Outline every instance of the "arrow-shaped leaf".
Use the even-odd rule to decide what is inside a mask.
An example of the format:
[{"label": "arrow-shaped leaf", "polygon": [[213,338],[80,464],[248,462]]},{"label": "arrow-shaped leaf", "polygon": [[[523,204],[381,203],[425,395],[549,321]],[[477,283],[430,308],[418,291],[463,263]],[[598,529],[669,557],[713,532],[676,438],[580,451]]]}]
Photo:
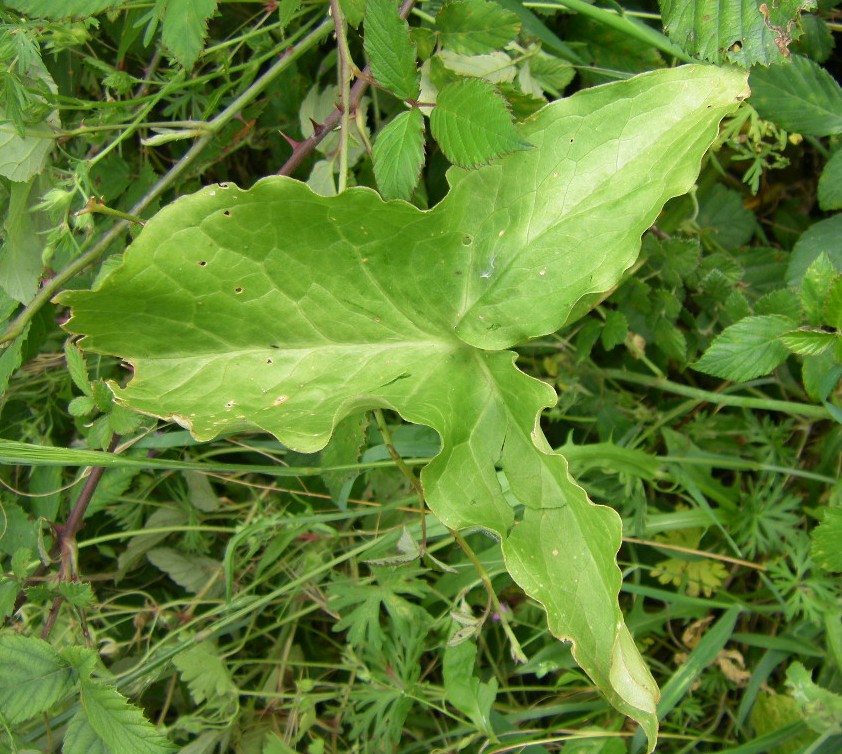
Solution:
[{"label": "arrow-shaped leaf", "polygon": [[[552,388],[519,372],[508,346],[559,329],[615,284],[637,255],[641,236],[669,198],[690,189],[720,120],[746,95],[745,74],[703,65],[654,72],[583,92],[544,108],[520,127],[520,137],[536,146],[473,172],[450,171],[451,193],[429,212],[401,202],[384,203],[374,191],[359,188],[325,199],[290,178],[267,178],[245,192],[230,184],[211,186],[175,202],[149,221],[118,268],[94,291],[68,292],[59,300],[74,307],[69,329],[84,336],[83,349],[119,355],[134,364],[134,377],[126,388],[113,387],[119,401],[140,411],[180,422],[202,440],[240,429],[261,427],[300,452],[323,448],[337,422],[350,413],[377,406],[394,408],[408,421],[433,427],[442,437],[442,450],[421,475],[430,508],[450,528],[480,527],[500,537],[508,568],[527,593],[546,606],[551,632],[572,642],[575,658],[618,709],[642,723],[654,746],[657,689],[623,622],[617,599],[622,578],[614,560],[622,531],[615,511],[591,503],[569,476],[565,459],[551,451],[538,426],[540,410],[556,401]],[[510,495],[503,495],[498,470],[507,478]]]}]

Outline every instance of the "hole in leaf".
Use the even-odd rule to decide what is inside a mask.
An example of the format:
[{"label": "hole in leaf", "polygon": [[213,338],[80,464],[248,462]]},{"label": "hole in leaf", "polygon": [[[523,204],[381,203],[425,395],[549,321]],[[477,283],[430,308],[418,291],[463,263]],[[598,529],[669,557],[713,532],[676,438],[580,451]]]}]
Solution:
[{"label": "hole in leaf", "polygon": [[208,264],[207,263],[206,261],[199,261],[198,264],[199,266],[204,267]]},{"label": "hole in leaf", "polygon": [[231,217],[231,213],[230,210],[224,210],[222,214],[226,217]]},{"label": "hole in leaf", "polygon": [[245,291],[244,290],[243,288],[238,286],[234,290],[235,294],[241,294]]},{"label": "hole in leaf", "polygon": [[273,364],[273,360],[271,357],[266,359],[266,363],[270,365]]},{"label": "hole in leaf", "polygon": [[472,244],[473,240],[472,236],[468,235],[464,235],[462,240],[462,244],[465,246],[469,246]]},{"label": "hole in leaf", "polygon": [[228,189],[229,187],[230,186],[226,183],[219,183],[218,186],[222,189]]},{"label": "hole in leaf", "polygon": [[281,348],[280,345],[276,344],[272,344],[271,343],[270,348],[276,349],[280,349]]}]

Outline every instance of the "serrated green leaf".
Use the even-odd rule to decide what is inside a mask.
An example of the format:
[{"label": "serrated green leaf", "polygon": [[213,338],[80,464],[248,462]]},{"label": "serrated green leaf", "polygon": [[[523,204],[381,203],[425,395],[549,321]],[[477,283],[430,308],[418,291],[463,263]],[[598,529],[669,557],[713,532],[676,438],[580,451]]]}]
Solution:
[{"label": "serrated green leaf", "polygon": [[21,13],[35,17],[56,20],[71,18],[83,18],[95,15],[112,8],[119,6],[123,0],[8,0],[5,4]]},{"label": "serrated green leaf", "polygon": [[601,343],[606,350],[610,350],[624,342],[628,333],[629,327],[628,322],[623,312],[612,310],[607,313],[600,337]]},{"label": "serrated green leaf", "polygon": [[216,10],[218,0],[167,0],[164,9],[162,24],[162,41],[178,63],[188,70],[192,68],[203,48],[207,32],[207,23]]},{"label": "serrated green leaf", "polygon": [[436,16],[436,26],[440,29],[443,46],[458,53],[472,55],[490,52],[504,47],[516,37],[520,30],[520,21],[514,13],[489,0],[450,0],[441,7]]},{"label": "serrated green leaf", "polygon": [[825,211],[842,209],[842,149],[835,152],[824,168],[819,179],[817,196],[820,208]]},{"label": "serrated green leaf", "polygon": [[97,734],[90,724],[84,709],[79,709],[71,719],[64,736],[62,744],[62,754],[115,754]]},{"label": "serrated green leaf", "polygon": [[733,0],[724,3],[719,0],[660,0],[664,28],[670,38],[690,54],[715,63],[721,63],[727,60],[749,67],[758,64],[767,66],[788,56],[788,45],[802,33],[798,23],[800,14],[815,7],[815,0],[785,0],[775,3],[767,3],[764,11],[758,8],[757,0]]},{"label": "serrated green leaf", "polygon": [[842,508],[825,508],[821,522],[811,533],[811,555],[816,564],[827,571],[842,572],[842,549],[839,544],[842,540]]},{"label": "serrated green leaf", "polygon": [[820,355],[805,357],[802,368],[802,379],[808,395],[815,401],[825,401],[836,388],[842,378],[842,365],[834,359],[834,354],[827,352]]},{"label": "serrated green leaf", "polygon": [[700,208],[697,221],[702,228],[711,232],[714,240],[726,249],[734,250],[748,243],[751,239],[757,226],[754,214],[744,206],[743,199],[739,192],[727,188],[718,182],[700,201]]},{"label": "serrated green leaf", "polygon": [[366,0],[339,0],[340,6],[347,21],[355,30],[363,22],[366,5]]},{"label": "serrated green leaf", "polygon": [[11,725],[22,723],[47,711],[71,692],[74,682],[74,674],[70,665],[46,642],[40,639],[11,633],[0,634],[0,715]]},{"label": "serrated green leaf", "polygon": [[420,74],[417,69],[416,60],[416,47],[411,38],[407,22],[399,17],[396,0],[367,0],[366,4],[364,26],[365,30],[364,47],[370,62],[371,71],[377,82],[402,100],[411,100],[418,96],[420,85]]},{"label": "serrated green leaf", "polygon": [[418,182],[424,161],[424,120],[421,112],[417,107],[396,116],[379,134],[372,149],[372,157],[375,175],[380,192],[384,199],[409,199]]},{"label": "serrated green leaf", "polygon": [[486,79],[485,80],[495,84],[512,82],[517,74],[517,69],[512,60],[505,52],[499,51],[481,55],[465,55],[443,49],[436,57],[447,69],[463,76]]},{"label": "serrated green leaf", "polygon": [[808,328],[801,328],[782,334],[778,339],[787,349],[796,354],[806,356],[820,355],[836,343],[837,337],[834,333]]},{"label": "serrated green leaf", "polygon": [[96,408],[96,404],[92,398],[88,396],[78,396],[71,400],[68,405],[68,411],[72,416],[81,417],[91,414]]},{"label": "serrated green leaf", "polygon": [[93,680],[81,679],[80,690],[81,704],[85,719],[78,722],[74,730],[74,747],[85,744],[91,747],[87,751],[108,750],[122,754],[168,754],[175,749],[143,715],[140,709],[133,706],[115,689]]},{"label": "serrated green leaf", "polygon": [[66,366],[73,382],[76,386],[84,395],[91,396],[92,392],[84,356],[80,349],[69,339],[65,341],[64,349]]},{"label": "serrated green leaf", "polygon": [[794,55],[791,62],[777,64],[766,68],[759,67],[752,70],[750,80],[752,93],[750,101],[762,117],[789,131],[814,136],[826,136],[842,132],[842,89],[829,72],[810,59],[799,55]]},{"label": "serrated green leaf", "polygon": [[[74,308],[68,329],[86,336],[80,347],[119,355],[134,365],[134,377],[127,387],[112,386],[121,404],[178,421],[203,440],[244,428],[263,428],[294,450],[312,453],[325,445],[338,419],[373,406],[392,407],[410,422],[433,428],[442,439],[441,451],[421,474],[427,502],[437,517],[452,529],[481,528],[500,538],[506,564],[515,581],[546,608],[551,633],[571,641],[575,658],[617,709],[641,722],[654,742],[656,689],[624,623],[617,599],[622,579],[614,557],[621,540],[620,519],[612,509],[593,505],[568,475],[566,461],[549,448],[536,419],[556,399],[551,387],[517,370],[509,346],[556,330],[579,317],[616,284],[637,257],[641,238],[667,200],[693,186],[703,154],[717,135],[719,122],[745,94],[745,77],[731,69],[693,66],[662,70],[581,92],[546,107],[521,126],[520,137],[538,145],[475,171],[451,170],[449,195],[430,211],[401,202],[384,203],[374,191],[357,187],[326,200],[289,178],[270,177],[243,191],[232,184],[212,186],[178,200],[147,223],[118,267],[93,291],[65,292],[60,301]],[[500,474],[510,487],[504,495]]]},{"label": "serrated green leaf", "polygon": [[842,212],[829,218],[815,223],[803,233],[796,243],[791,253],[786,274],[786,283],[792,287],[799,287],[807,270],[814,261],[824,253],[828,258],[834,269],[838,272],[842,272]]},{"label": "serrated green leaf", "polygon": [[215,646],[210,642],[206,641],[191,646],[173,658],[173,663],[178,670],[182,679],[188,686],[191,696],[197,705],[208,701],[227,704],[236,700],[237,688],[234,684],[227,666],[220,656]]},{"label": "serrated green leaf", "polygon": [[790,352],[777,340],[780,336],[796,327],[797,323],[786,317],[775,315],[764,315],[745,318],[725,329],[716,339],[693,367],[698,370],[721,378],[736,381],[746,381],[768,373],[785,361]]},{"label": "serrated green leaf", "polygon": [[[194,554],[189,555],[171,548],[160,547],[151,549],[146,554],[147,559],[157,568],[167,574],[173,581],[194,594],[198,593],[206,587],[215,574],[221,573],[222,565],[217,561],[202,555]],[[218,596],[221,592],[221,584],[217,581],[209,588],[208,596]]]},{"label": "serrated green leaf", "polygon": [[842,332],[842,276],[837,276],[830,286],[823,304],[822,311],[823,324]]},{"label": "serrated green leaf", "polygon": [[786,316],[794,320],[799,321],[802,316],[802,309],[799,297],[795,292],[789,289],[778,289],[780,290],[771,291],[756,301],[754,305],[754,313],[758,315],[775,314]]},{"label": "serrated green leaf", "polygon": [[[0,245],[0,287],[14,300],[27,305],[36,295],[43,268],[42,256],[43,238],[39,232],[43,230],[42,223],[37,222],[31,211],[32,205],[37,200],[39,181],[36,177],[26,182],[15,182],[11,183],[8,211],[3,228],[4,236]],[[0,141],[4,134],[0,133]]]},{"label": "serrated green leaf", "polygon": [[[299,10],[301,5],[301,0],[281,0],[278,4],[279,19],[282,29],[286,29]],[[353,26],[357,26],[361,20],[361,16]]]},{"label": "serrated green leaf", "polygon": [[827,253],[822,252],[808,267],[801,282],[801,303],[808,322],[819,327],[823,322],[823,310],[828,291],[837,273]]},{"label": "serrated green leaf", "polygon": [[431,132],[447,158],[454,164],[467,168],[485,164],[496,158],[514,151],[527,149],[531,146],[519,135],[505,101],[490,83],[477,79],[459,81],[446,85],[438,94],[436,105],[430,117]]},{"label": "serrated green leaf", "polygon": [[800,662],[793,662],[787,669],[786,675],[787,683],[798,706],[802,718],[809,728],[818,733],[827,736],[842,734],[842,695],[836,694],[819,686],[812,681],[811,674]]}]

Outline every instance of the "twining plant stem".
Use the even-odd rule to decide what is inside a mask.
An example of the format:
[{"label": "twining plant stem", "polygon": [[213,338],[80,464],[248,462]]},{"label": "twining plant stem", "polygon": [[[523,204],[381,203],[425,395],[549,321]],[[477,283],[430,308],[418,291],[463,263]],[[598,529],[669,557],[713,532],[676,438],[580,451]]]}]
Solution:
[{"label": "twining plant stem", "polygon": [[[332,20],[325,20],[311,31],[293,47],[289,47],[281,58],[245,90],[226,108],[206,124],[207,131],[199,136],[182,158],[129,210],[128,214],[138,216],[157,198],[173,185],[197,159],[217,134],[296,60],[323,40],[333,28]],[[0,337],[0,346],[9,344],[22,334],[26,326],[40,309],[70,280],[100,257],[128,226],[128,222],[121,219],[105,232],[87,251],[45,283],[36,296],[11,323],[5,332]],[[306,26],[301,31],[305,31],[311,27]]]},{"label": "twining plant stem", "polygon": [[726,395],[676,383],[669,380],[624,370],[610,369],[603,369],[601,373],[605,378],[648,387],[718,405],[773,411],[814,419],[832,419],[831,415],[824,407],[801,403],[761,398]]}]

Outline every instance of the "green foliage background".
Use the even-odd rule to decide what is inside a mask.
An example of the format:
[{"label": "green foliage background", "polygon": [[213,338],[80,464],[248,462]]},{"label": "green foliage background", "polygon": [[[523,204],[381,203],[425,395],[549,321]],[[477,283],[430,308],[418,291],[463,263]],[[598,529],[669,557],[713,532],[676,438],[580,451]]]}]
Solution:
[{"label": "green foliage background", "polygon": [[[313,217],[328,205],[376,226],[382,204],[364,186],[415,205],[388,205],[402,227],[457,214],[480,221],[484,209],[461,204],[469,186],[507,169],[505,186],[524,188],[544,153],[530,148],[528,118],[550,101],[647,71],[677,83],[692,60],[748,68],[752,97],[724,121],[690,194],[661,203],[691,186],[688,177],[629,225],[623,207],[640,207],[640,179],[696,165],[722,114],[711,113],[703,138],[689,128],[664,141],[645,77],[581,95],[568,103],[629,101],[619,109],[649,122],[650,154],[629,170],[627,198],[607,191],[603,216],[631,251],[646,228],[638,261],[609,273],[591,312],[557,288],[554,307],[512,282],[523,298],[493,302],[513,324],[490,334],[467,322],[459,334],[484,349],[518,345],[518,367],[539,382],[512,377],[511,396],[556,392],[560,400],[542,414],[541,430],[594,502],[612,507],[623,522],[621,607],[629,630],[661,687],[659,751],[836,752],[841,740],[842,626],[839,593],[842,325],[839,133],[842,129],[835,2],[722,3],[699,0],[633,4],[467,0],[417,4],[404,22],[387,0],[320,2],[65,2],[18,0],[0,5],[0,194],[5,208],[0,249],[2,533],[0,540],[0,719],[9,751],[217,752],[644,751],[646,737],[608,702],[627,712],[588,663],[545,630],[569,606],[514,584],[498,541],[445,528],[473,522],[449,507],[458,484],[478,489],[457,463],[445,466],[454,486],[440,502],[428,468],[421,492],[416,476],[474,409],[452,402],[441,426],[396,399],[411,386],[400,372],[383,408],[343,419],[328,445],[278,431],[288,445],[253,430],[254,420],[207,425],[201,443],[172,421],[154,381],[144,404],[133,402],[124,356],[139,370],[138,352],[169,352],[178,382],[193,347],[174,321],[164,326],[167,289],[196,278],[179,267],[186,235],[242,189],[277,191],[276,218],[294,197],[299,209],[286,222],[312,221],[322,234],[343,226]],[[483,480],[513,501],[528,485],[529,457],[513,450]],[[99,314],[68,289],[113,285],[121,277],[163,285],[158,296],[131,297],[120,287]],[[343,280],[329,254],[315,252],[287,282]],[[321,356],[326,401],[337,400],[355,366]],[[421,279],[432,298],[443,282],[414,256],[406,233],[401,280]],[[459,392],[449,372],[429,368],[430,407]],[[214,400],[214,371],[193,363],[201,388],[190,392],[200,414]],[[63,328],[69,302],[78,307],[70,328],[114,343],[75,342]],[[484,259],[477,240],[480,283],[503,268],[505,256]],[[139,227],[134,219],[150,221],[122,271],[110,276]],[[275,325],[254,315],[231,332],[267,332]],[[577,270],[602,248],[584,233]],[[603,627],[604,619],[575,608],[565,620]],[[304,180],[315,194],[283,179],[258,180],[277,171]],[[246,237],[264,220],[258,212],[236,232]],[[244,270],[226,268],[222,283],[236,285]],[[438,515],[419,516],[419,491]],[[294,326],[289,312],[277,311],[278,328]],[[208,236],[225,249],[225,225]],[[341,326],[360,330],[349,308]],[[387,405],[422,423],[406,425]],[[586,132],[598,144],[598,120]]]}]

